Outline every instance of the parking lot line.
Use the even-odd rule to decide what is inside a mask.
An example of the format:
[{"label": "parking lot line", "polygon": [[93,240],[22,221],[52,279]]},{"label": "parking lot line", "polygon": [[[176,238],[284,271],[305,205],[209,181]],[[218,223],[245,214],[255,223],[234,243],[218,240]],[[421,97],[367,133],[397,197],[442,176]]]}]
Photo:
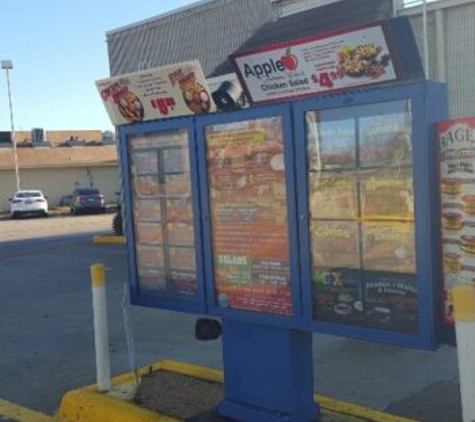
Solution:
[{"label": "parking lot line", "polygon": [[34,410],[29,409],[8,401],[0,399],[0,417],[5,418],[11,419],[22,422],[50,422],[55,421],[53,417]]}]

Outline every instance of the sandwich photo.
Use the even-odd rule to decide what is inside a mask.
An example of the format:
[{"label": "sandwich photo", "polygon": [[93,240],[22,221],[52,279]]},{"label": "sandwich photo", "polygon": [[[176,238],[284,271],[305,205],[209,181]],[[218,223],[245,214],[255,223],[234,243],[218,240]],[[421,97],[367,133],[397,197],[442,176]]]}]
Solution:
[{"label": "sandwich photo", "polygon": [[460,195],[462,191],[462,185],[460,181],[459,180],[451,179],[442,179],[441,182],[441,191],[443,194],[452,195]]},{"label": "sandwich photo", "polygon": [[460,238],[461,243],[460,245],[460,249],[466,253],[471,255],[475,255],[475,235],[462,235]]},{"label": "sandwich photo", "polygon": [[463,221],[462,216],[460,213],[454,212],[449,212],[447,213],[443,213],[442,216],[442,227],[447,230],[461,230],[463,227]]},{"label": "sandwich photo", "polygon": [[475,215],[475,195],[471,194],[466,195],[462,196],[462,208],[465,213],[471,215]]}]

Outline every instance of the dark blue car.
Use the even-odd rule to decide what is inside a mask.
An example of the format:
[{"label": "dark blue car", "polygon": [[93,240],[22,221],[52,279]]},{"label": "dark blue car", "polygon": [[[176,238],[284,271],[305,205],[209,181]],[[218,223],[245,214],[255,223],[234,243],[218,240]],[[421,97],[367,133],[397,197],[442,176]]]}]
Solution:
[{"label": "dark blue car", "polygon": [[76,188],[73,192],[70,206],[70,210],[74,215],[89,213],[104,213],[106,209],[104,197],[97,188]]}]

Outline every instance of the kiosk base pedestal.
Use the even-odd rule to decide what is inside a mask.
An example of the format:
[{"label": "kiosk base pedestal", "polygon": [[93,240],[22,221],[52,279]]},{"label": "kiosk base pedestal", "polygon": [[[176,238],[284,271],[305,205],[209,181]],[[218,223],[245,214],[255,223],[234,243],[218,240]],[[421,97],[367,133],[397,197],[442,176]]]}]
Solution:
[{"label": "kiosk base pedestal", "polygon": [[313,381],[312,334],[308,332],[279,327],[223,319],[223,335],[224,398],[218,406],[218,413],[223,416],[248,422],[313,422],[319,415],[319,407],[313,400]]}]

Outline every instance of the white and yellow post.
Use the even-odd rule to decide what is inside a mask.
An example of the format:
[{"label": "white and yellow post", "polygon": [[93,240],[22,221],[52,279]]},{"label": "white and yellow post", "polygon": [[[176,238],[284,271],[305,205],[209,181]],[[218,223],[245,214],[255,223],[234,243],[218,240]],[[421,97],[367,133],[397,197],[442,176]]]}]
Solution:
[{"label": "white and yellow post", "polygon": [[452,294],[454,306],[455,327],[456,333],[460,385],[463,415],[463,422],[475,422],[475,284],[461,284],[456,286],[452,290]]},{"label": "white and yellow post", "polygon": [[92,296],[93,302],[93,311],[95,342],[96,366],[97,385],[98,391],[110,391],[110,371],[109,348],[108,330],[107,309],[106,288],[105,267],[101,264],[93,264],[91,268]]}]

